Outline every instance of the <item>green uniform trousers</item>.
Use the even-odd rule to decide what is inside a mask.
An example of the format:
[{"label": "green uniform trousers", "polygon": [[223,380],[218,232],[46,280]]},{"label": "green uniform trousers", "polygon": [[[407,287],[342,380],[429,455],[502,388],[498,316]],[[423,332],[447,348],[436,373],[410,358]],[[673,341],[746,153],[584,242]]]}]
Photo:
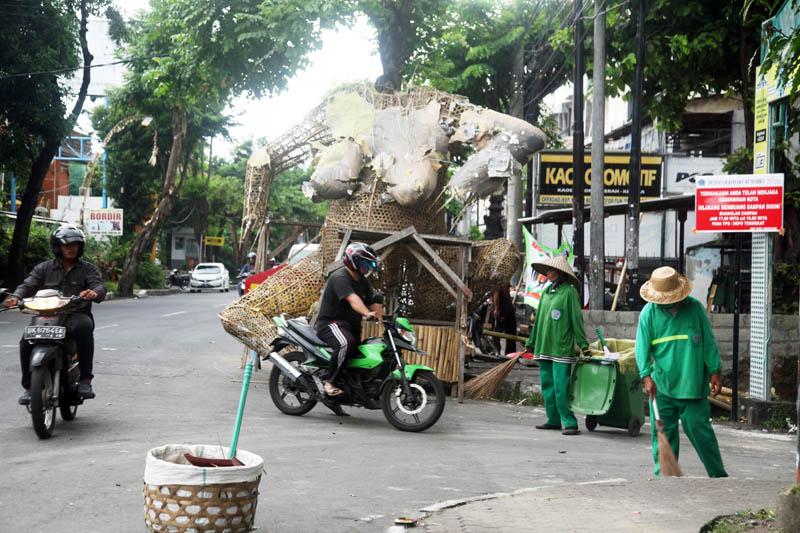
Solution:
[{"label": "green uniform trousers", "polygon": [[540,374],[541,386],[548,424],[569,428],[578,428],[577,420],[569,408],[568,390],[572,364],[538,359]]},{"label": "green uniform trousers", "polygon": [[[695,449],[706,470],[709,477],[728,477],[723,465],[717,440],[710,421],[710,406],[707,399],[677,399],[657,394],[657,400],[659,414],[663,422],[666,435],[676,458],[679,458],[679,443],[678,420],[679,420],[687,437]],[[652,449],[654,461],[654,477],[660,477],[660,467],[658,457],[657,431],[654,417],[651,416]]]}]

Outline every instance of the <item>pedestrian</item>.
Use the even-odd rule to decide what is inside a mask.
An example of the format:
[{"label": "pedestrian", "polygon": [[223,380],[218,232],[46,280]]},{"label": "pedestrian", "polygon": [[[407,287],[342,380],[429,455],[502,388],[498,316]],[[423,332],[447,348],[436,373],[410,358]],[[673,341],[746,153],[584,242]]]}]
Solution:
[{"label": "pedestrian", "polygon": [[[716,397],[721,388],[720,378],[721,364],[719,350],[703,305],[691,296],[692,283],[671,267],[661,267],[654,270],[649,280],[640,288],[640,295],[647,302],[639,317],[636,342],[636,361],[646,394],[656,403],[666,434],[675,457],[679,456],[678,420],[698,454],[710,477],[727,477],[716,438],[710,420],[709,392]],[[651,417],[652,450],[654,461],[654,475],[659,478],[657,431]]]},{"label": "pedestrian", "polygon": [[[496,288],[492,294],[492,326],[495,331],[516,336],[517,332],[516,310],[510,295],[510,285],[507,283]],[[516,352],[516,342],[511,339],[503,339],[506,341],[504,353],[507,355]],[[497,343],[498,351],[500,350],[499,342]]]},{"label": "pedestrian", "polygon": [[572,366],[576,361],[575,344],[579,346],[585,355],[590,355],[581,310],[579,294],[577,290],[578,280],[564,256],[560,255],[531,265],[536,272],[546,275],[549,284],[544,287],[531,329],[531,333],[524,346],[531,349],[539,365],[542,392],[544,399],[547,421],[535,428],[547,430],[562,430],[563,435],[576,435],[580,433],[575,416],[569,408],[568,389]]}]

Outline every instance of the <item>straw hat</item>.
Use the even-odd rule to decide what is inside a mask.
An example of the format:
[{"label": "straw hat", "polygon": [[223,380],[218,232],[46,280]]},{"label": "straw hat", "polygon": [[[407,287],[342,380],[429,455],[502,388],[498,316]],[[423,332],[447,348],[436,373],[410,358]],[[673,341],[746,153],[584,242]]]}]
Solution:
[{"label": "straw hat", "polygon": [[539,262],[534,262],[530,265],[535,271],[546,276],[547,271],[552,270],[557,270],[566,274],[569,276],[571,282],[577,287],[579,287],[579,282],[572,268],[569,264],[565,256],[560,254],[558,255]]},{"label": "straw hat", "polygon": [[660,267],[653,271],[649,280],[641,286],[640,293],[641,297],[646,301],[658,304],[669,304],[676,303],[685,299],[692,292],[692,284],[690,280],[677,272],[673,267]]}]

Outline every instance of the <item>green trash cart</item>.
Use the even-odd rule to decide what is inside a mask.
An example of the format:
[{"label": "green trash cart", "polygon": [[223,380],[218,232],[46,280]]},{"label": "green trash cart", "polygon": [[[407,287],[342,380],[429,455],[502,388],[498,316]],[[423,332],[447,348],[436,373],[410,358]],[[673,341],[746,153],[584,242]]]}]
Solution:
[{"label": "green trash cart", "polygon": [[569,392],[570,409],[576,413],[586,415],[585,422],[587,430],[594,431],[597,426],[603,426],[626,429],[631,437],[638,436],[644,419],[643,396],[640,379],[637,373],[625,372],[620,371],[618,362],[595,357],[588,361],[576,363],[570,379]]}]

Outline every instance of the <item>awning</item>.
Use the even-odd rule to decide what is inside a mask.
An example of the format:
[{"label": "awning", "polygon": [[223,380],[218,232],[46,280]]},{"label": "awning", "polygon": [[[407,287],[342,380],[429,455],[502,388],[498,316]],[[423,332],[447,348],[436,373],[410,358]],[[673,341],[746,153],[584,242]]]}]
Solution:
[{"label": "awning", "polygon": [[[640,202],[640,212],[657,212],[673,210],[680,211],[693,211],[695,207],[695,194],[685,194]],[[534,217],[525,217],[517,219],[520,223],[529,224],[556,223],[572,223],[572,208],[564,209],[548,210]],[[604,216],[624,215],[627,213],[628,203],[605,205]],[[590,209],[588,205],[584,207],[584,220],[589,221]]]}]

